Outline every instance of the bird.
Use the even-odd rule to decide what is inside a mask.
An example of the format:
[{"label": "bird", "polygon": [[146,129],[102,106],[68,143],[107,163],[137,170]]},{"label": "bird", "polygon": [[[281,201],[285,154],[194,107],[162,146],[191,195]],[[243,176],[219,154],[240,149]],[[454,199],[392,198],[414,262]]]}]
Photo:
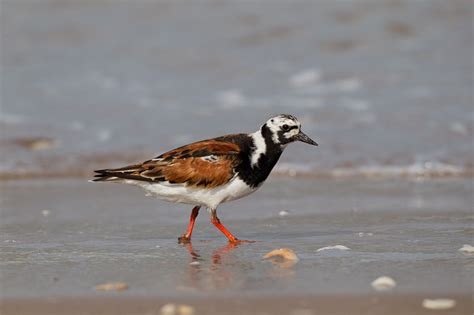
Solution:
[{"label": "bird", "polygon": [[172,150],[144,162],[119,168],[95,170],[95,176],[92,182],[106,182],[123,183],[138,186],[145,190],[147,195],[166,201],[193,205],[188,226],[185,233],[178,238],[178,242],[183,244],[190,243],[196,218],[201,207],[210,209],[211,223],[225,235],[230,243],[236,244],[253,241],[241,240],[235,237],[221,222],[217,215],[217,209],[220,204],[247,196],[261,187],[271,172],[286,147],[293,142],[300,141],[311,145],[318,146],[316,142],[302,132],[300,123],[296,117],[286,114],[282,114],[270,118],[256,132],[248,133],[231,134],[191,143]]}]

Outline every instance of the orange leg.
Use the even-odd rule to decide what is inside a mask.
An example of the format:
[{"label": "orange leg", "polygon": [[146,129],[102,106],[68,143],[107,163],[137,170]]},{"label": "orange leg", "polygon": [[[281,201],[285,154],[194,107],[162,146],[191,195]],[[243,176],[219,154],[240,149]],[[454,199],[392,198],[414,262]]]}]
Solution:
[{"label": "orange leg", "polygon": [[211,209],[211,222],[227,237],[230,243],[239,244],[237,243],[250,242],[254,242],[252,241],[240,240],[235,237],[232,233],[227,230],[223,224],[222,224],[217,216],[216,209]]},{"label": "orange leg", "polygon": [[191,217],[190,215],[190,220],[186,233],[182,235],[182,236],[178,238],[178,242],[181,243],[185,244],[190,242],[193,229],[195,222],[196,219],[199,213],[200,206],[195,206],[192,210]]}]

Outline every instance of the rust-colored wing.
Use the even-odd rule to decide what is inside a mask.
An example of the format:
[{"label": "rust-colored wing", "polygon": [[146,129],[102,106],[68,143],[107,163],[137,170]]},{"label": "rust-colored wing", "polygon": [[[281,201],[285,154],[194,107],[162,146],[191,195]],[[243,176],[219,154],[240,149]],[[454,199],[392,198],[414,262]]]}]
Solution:
[{"label": "rust-colored wing", "polygon": [[239,146],[235,143],[216,140],[212,139],[194,143],[172,150],[144,163],[138,164],[116,169],[97,170],[95,181],[111,181],[123,179],[130,179],[151,182],[167,182],[171,184],[182,184],[186,186],[197,187],[205,187],[210,188],[219,186],[226,183],[235,175],[234,168],[238,162],[238,157],[240,150]]}]

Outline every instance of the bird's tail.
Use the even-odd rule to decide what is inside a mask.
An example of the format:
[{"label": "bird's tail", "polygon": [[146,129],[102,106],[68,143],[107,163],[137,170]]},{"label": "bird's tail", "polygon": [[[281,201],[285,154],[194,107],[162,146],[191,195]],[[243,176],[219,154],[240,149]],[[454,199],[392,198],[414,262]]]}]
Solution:
[{"label": "bird's tail", "polygon": [[95,170],[94,179],[90,180],[92,182],[111,181],[114,181],[120,179],[108,169],[103,169],[101,170]]}]

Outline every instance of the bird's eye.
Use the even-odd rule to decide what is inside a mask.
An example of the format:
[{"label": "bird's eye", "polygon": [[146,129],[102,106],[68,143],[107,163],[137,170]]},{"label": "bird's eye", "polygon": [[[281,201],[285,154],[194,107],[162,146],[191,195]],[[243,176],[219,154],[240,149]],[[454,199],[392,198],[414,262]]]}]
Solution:
[{"label": "bird's eye", "polygon": [[288,131],[289,130],[289,126],[286,124],[285,123],[282,127],[282,128],[284,131]]}]

